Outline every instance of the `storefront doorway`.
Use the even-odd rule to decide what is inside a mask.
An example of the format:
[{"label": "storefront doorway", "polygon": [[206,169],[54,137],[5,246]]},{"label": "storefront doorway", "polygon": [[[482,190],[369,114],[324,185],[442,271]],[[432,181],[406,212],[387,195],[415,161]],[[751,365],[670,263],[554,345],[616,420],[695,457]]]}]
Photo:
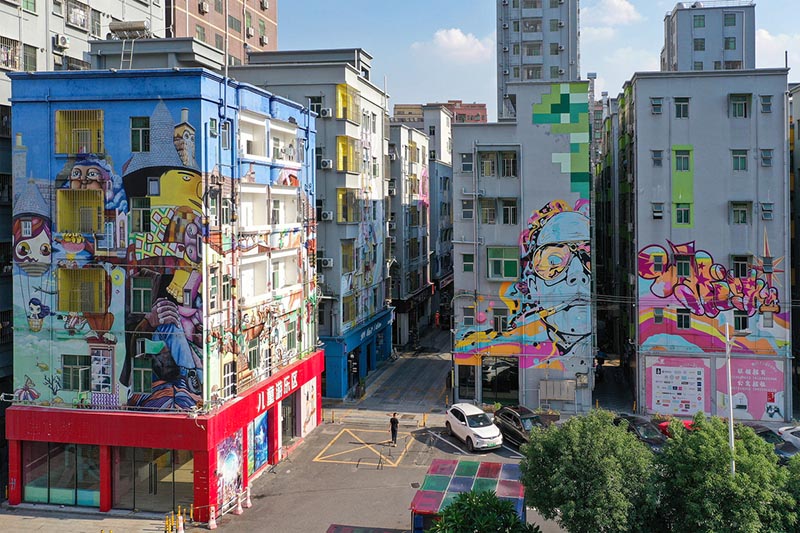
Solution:
[{"label": "storefront doorway", "polygon": [[177,450],[120,447],[113,450],[112,496],[114,508],[127,509],[160,513],[170,512],[179,506],[188,507],[193,501],[193,457],[191,451]]},{"label": "storefront doorway", "polygon": [[494,403],[517,404],[519,399],[519,375],[518,358],[512,357],[484,357],[482,361],[482,399],[484,403]]},{"label": "storefront doorway", "polygon": [[297,437],[297,419],[296,417],[297,409],[296,405],[297,393],[293,393],[281,402],[281,412],[282,416],[281,427],[281,442],[284,447],[294,439]]},{"label": "storefront doorway", "polygon": [[471,365],[457,365],[456,368],[458,379],[457,399],[460,401],[465,400],[476,400],[476,367]]}]

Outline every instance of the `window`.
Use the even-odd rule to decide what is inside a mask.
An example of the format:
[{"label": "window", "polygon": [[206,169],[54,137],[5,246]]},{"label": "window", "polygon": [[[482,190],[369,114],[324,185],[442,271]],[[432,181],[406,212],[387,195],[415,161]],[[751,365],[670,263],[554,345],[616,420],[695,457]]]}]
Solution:
[{"label": "window", "polygon": [[749,318],[747,312],[743,311],[738,311],[734,310],[734,329],[738,332],[748,331],[748,326]]},{"label": "window", "polygon": [[281,222],[281,201],[279,200],[273,199],[271,205],[271,212],[270,221],[271,225],[279,225]]},{"label": "window", "polygon": [[206,42],[206,34],[205,27],[201,25],[197,24],[199,25],[196,25],[196,29],[195,38],[200,41],[202,42]]},{"label": "window", "polygon": [[690,171],[690,151],[686,150],[675,150],[675,170],[679,172],[686,172]]},{"label": "window", "polygon": [[664,204],[660,202],[653,202],[651,205],[652,215],[653,219],[662,219],[663,217]]},{"label": "window", "polygon": [[474,200],[462,200],[462,219],[466,220],[470,220],[474,218]]},{"label": "window", "polygon": [[506,331],[508,327],[508,309],[504,308],[493,308],[493,326],[495,331],[499,333]]},{"label": "window", "polygon": [[106,271],[101,268],[58,268],[57,273],[58,310],[63,312],[96,313],[104,312],[106,299]]},{"label": "window", "polygon": [[491,247],[487,249],[488,263],[488,279],[514,279],[518,277],[518,258],[519,254],[517,248],[493,248]]},{"label": "window", "polygon": [[550,77],[552,78],[556,78],[561,75],[560,70],[558,66],[551,66],[550,69]]},{"label": "window", "polygon": [[745,202],[731,202],[731,218],[733,224],[749,224],[749,217],[750,205]]},{"label": "window", "polygon": [[461,172],[466,173],[473,173],[473,153],[460,153],[461,165]]},{"label": "window", "polygon": [[132,278],[131,293],[131,306],[130,311],[133,313],[149,313],[152,309],[152,281],[151,277],[137,276]]},{"label": "window", "polygon": [[654,324],[661,324],[663,323],[664,315],[664,309],[662,308],[657,308],[659,307],[653,309],[653,320]]},{"label": "window", "polygon": [[28,72],[37,71],[37,47],[28,45],[23,45],[23,62],[22,67],[24,71]]},{"label": "window", "polygon": [[728,13],[724,14],[724,26],[728,27],[737,25],[736,24],[736,14],[734,13]]},{"label": "window", "polygon": [[355,271],[355,242],[353,239],[341,240],[341,250],[342,272],[346,273]]},{"label": "window", "polygon": [[685,97],[679,97],[675,99],[675,118],[689,118],[689,98]]},{"label": "window", "polygon": [[463,270],[465,272],[474,272],[474,254],[462,254]]},{"label": "window", "polygon": [[232,297],[232,289],[231,276],[227,274],[223,275],[222,292],[222,297],[223,301],[230,301]]},{"label": "window", "polygon": [[431,125],[430,127],[429,125],[429,136],[435,136],[436,132],[436,127],[435,125]]},{"label": "window", "polygon": [[661,114],[663,106],[663,97],[650,97],[651,109],[651,114]]},{"label": "window", "polygon": [[519,55],[520,53],[520,44],[518,43],[514,43],[512,46],[512,55]]},{"label": "window", "polygon": [[703,38],[695,38],[693,41],[693,47],[694,51],[705,51],[705,39]]},{"label": "window", "polygon": [[554,32],[559,31],[560,24],[558,23],[561,22],[557,19],[550,19],[549,22],[549,28],[551,32]]},{"label": "window", "polygon": [[56,112],[56,153],[65,154],[90,153],[104,153],[103,110],[61,110]]},{"label": "window", "polygon": [[236,360],[223,364],[223,383],[222,398],[228,398],[233,397],[237,391],[236,373],[237,367],[237,362]]},{"label": "window", "polygon": [[550,43],[550,55],[558,55],[560,52],[559,47],[561,46],[557,43]]},{"label": "window", "polygon": [[22,237],[32,237],[32,224],[33,226],[32,220],[26,219],[21,220],[21,231]]},{"label": "window", "polygon": [[526,18],[522,20],[522,32],[535,32],[537,33],[542,31],[542,18]]},{"label": "window", "polygon": [[501,199],[502,217],[502,224],[509,225],[514,225],[518,224],[518,210],[517,199]]},{"label": "window", "polygon": [[691,315],[689,309],[678,309],[676,313],[677,317],[677,329],[691,329]]},{"label": "window", "polygon": [[654,167],[662,167],[663,157],[663,150],[651,150],[652,162]]},{"label": "window", "polygon": [[550,8],[559,8],[559,4],[563,3],[563,0],[550,0]]},{"label": "window", "polygon": [[223,50],[224,48],[224,39],[222,35],[215,33],[215,45],[213,46],[219,50]]},{"label": "window", "polygon": [[747,170],[747,150],[731,150],[732,157],[733,171],[743,171]]},{"label": "window", "polygon": [[463,326],[474,326],[475,322],[475,307],[464,307]]},{"label": "window", "polygon": [[[57,194],[57,211],[56,226],[59,231],[64,232],[91,233],[100,233],[103,222],[104,204],[103,189],[58,189]],[[88,187],[91,183],[103,185],[99,176],[93,179],[91,168],[85,176],[81,176],[77,181],[81,187]]]},{"label": "window", "polygon": [[512,31],[518,33],[520,30],[520,21],[518,20],[514,20],[512,24]]},{"label": "window", "polygon": [[762,262],[761,266],[762,270],[765,274],[772,274],[774,271],[774,267],[773,258],[770,256],[762,256],[761,260]]},{"label": "window", "polygon": [[288,351],[293,351],[297,349],[297,343],[296,320],[290,320],[285,321],[286,327],[286,346]]},{"label": "window", "polygon": [[761,216],[762,220],[773,220],[774,202],[761,202]]},{"label": "window", "polygon": [[259,338],[251,339],[247,345],[248,367],[251,369],[258,369],[260,360],[259,347]]},{"label": "window", "polygon": [[761,161],[761,167],[772,167],[773,157],[773,153],[774,153],[773,149],[760,149]]},{"label": "window", "polygon": [[91,356],[87,355],[80,355],[62,354],[62,389],[65,390],[84,392],[89,390],[91,386]]},{"label": "window", "polygon": [[530,57],[535,56],[542,56],[542,42],[534,42],[532,43],[525,43],[525,55]]},{"label": "window", "polygon": [[705,26],[705,16],[703,15],[694,15],[693,18],[693,27],[696,28],[704,28]]},{"label": "window", "polygon": [[691,260],[690,256],[684,255],[676,255],[675,259],[677,274],[680,277],[689,277],[691,274]]},{"label": "window", "polygon": [[230,126],[230,121],[226,120],[220,124],[220,138],[221,146],[223,150],[229,150],[231,145]]},{"label": "window", "polygon": [[653,268],[654,272],[663,272],[664,270],[664,259],[665,259],[663,255],[654,255],[653,258]]},{"label": "window", "polygon": [[310,110],[318,115],[320,114],[323,104],[323,96],[311,96],[307,99],[309,99]]},{"label": "window", "polygon": [[676,224],[681,224],[686,225],[691,224],[691,204],[687,203],[675,203],[676,220]]},{"label": "window", "polygon": [[542,79],[542,66],[533,66],[529,67],[524,67],[524,79],[529,80]]},{"label": "window", "polygon": [[747,118],[748,114],[748,104],[750,99],[749,95],[741,94],[732,94],[730,97],[730,115],[734,118]]},{"label": "window", "polygon": [[353,223],[361,221],[361,215],[362,211],[361,206],[362,202],[358,198],[358,191],[355,189],[349,189],[341,188],[337,190],[337,222],[342,223]]},{"label": "window", "polygon": [[216,309],[218,305],[219,288],[219,284],[218,275],[219,272],[217,268],[210,269],[209,280],[209,309]]},{"label": "window", "polygon": [[228,19],[228,28],[239,33],[241,33],[241,20],[229,14]]},{"label": "window", "polygon": [[714,70],[722,70],[722,62],[720,61],[714,61],[713,67],[714,65]]},{"label": "window", "polygon": [[496,164],[497,162],[495,153],[481,153],[480,156],[480,177],[492,177],[496,176]]},{"label": "window", "polygon": [[99,37],[101,36],[101,12],[93,9],[91,11],[90,32],[92,36]]},{"label": "window", "polygon": [[149,198],[133,197],[131,200],[131,231],[135,232],[144,233],[151,231],[151,223],[150,200]]},{"label": "window", "polygon": [[765,328],[772,328],[774,324],[773,317],[773,313],[771,312],[763,312],[762,315],[762,327]]},{"label": "window", "polygon": [[734,37],[725,37],[724,40],[724,49],[727,50],[736,50],[736,38]]},{"label": "window", "polygon": [[150,152],[150,128],[149,117],[131,117],[130,122],[131,126],[131,152]]},{"label": "window", "polygon": [[502,152],[501,155],[502,162],[501,177],[517,177],[517,156],[516,152]]},{"label": "window", "polygon": [[66,16],[66,20],[67,24],[77,27],[85,31],[89,31],[90,15],[89,16],[90,10],[89,6],[79,2],[76,0],[70,0],[64,3],[67,9]]},{"label": "window", "polygon": [[132,387],[134,393],[148,393],[152,392],[152,364],[150,358],[136,357],[133,360],[133,366]]},{"label": "window", "polygon": [[704,65],[702,61],[695,61],[693,64],[693,70],[697,71],[701,71],[704,70]]},{"label": "window", "polygon": [[266,24],[264,20],[259,18],[258,23],[258,33],[259,37],[263,37],[266,36]]},{"label": "window", "polygon": [[727,70],[735,70],[742,69],[742,62],[740,61],[725,61],[724,64],[724,69]]},{"label": "window", "polygon": [[482,224],[496,224],[496,202],[494,198],[481,198],[480,201],[481,218],[480,220]]},{"label": "window", "polygon": [[761,113],[772,113],[772,95],[760,95],[761,107]]},{"label": "window", "polygon": [[732,256],[732,273],[735,278],[744,278],[748,277],[749,273],[750,265],[750,256]]},{"label": "window", "polygon": [[60,0],[53,0],[52,5],[52,13],[59,16],[63,16],[63,2]]}]

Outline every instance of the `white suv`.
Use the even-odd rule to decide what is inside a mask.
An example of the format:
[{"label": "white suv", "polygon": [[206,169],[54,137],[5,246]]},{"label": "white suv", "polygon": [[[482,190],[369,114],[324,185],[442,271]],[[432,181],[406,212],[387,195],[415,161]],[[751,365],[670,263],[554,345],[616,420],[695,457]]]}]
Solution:
[{"label": "white suv", "polygon": [[501,447],[503,440],[499,428],[493,423],[491,418],[483,411],[474,405],[466,403],[459,403],[451,406],[446,413],[446,428],[449,433],[464,441],[469,451],[473,452],[477,449],[489,449]]}]

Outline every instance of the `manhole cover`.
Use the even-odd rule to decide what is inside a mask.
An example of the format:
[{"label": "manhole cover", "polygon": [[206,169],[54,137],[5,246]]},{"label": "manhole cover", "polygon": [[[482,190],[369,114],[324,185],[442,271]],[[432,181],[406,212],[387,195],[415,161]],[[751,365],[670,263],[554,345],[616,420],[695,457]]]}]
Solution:
[{"label": "manhole cover", "polygon": [[406,414],[402,414],[400,418],[406,420],[415,418],[414,417],[414,415]]}]

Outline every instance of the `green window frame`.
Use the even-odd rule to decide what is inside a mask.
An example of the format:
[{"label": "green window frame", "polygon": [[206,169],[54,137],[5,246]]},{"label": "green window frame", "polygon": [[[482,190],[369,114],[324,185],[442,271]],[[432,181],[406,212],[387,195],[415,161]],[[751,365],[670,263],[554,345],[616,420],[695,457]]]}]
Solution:
[{"label": "green window frame", "polygon": [[676,224],[688,225],[691,224],[691,203],[675,203],[676,220]]},{"label": "green window frame", "polygon": [[143,276],[137,276],[132,278],[131,285],[131,313],[149,313],[152,309],[152,290],[153,286],[151,278]]},{"label": "green window frame", "polygon": [[732,158],[733,171],[747,171],[747,150],[731,150]]},{"label": "green window frame", "polygon": [[463,272],[474,272],[474,254],[462,254]]},{"label": "green window frame", "polygon": [[519,253],[517,248],[509,247],[489,247],[487,250],[487,277],[490,279],[517,279],[519,275]]}]

